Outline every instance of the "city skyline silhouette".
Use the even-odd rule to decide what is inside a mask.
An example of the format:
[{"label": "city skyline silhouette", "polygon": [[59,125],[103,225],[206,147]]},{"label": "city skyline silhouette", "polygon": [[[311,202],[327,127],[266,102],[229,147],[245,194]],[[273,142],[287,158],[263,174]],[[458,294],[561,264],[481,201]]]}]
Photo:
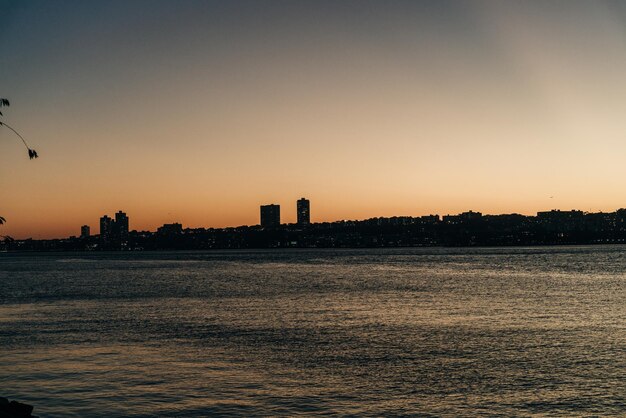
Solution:
[{"label": "city skyline silhouette", "polygon": [[248,225],[236,225],[221,228],[183,225],[179,222],[165,223],[151,231],[134,229],[127,213],[119,209],[113,218],[105,214],[99,218],[99,228],[93,235],[90,224],[80,225],[80,235],[43,240],[5,238],[0,250],[9,251],[53,251],[186,250],[278,248],[330,248],[506,246],[621,244],[626,243],[626,209],[619,209],[613,212],[590,212],[554,209],[528,216],[517,213],[505,214],[484,214],[471,210],[456,214],[439,215],[376,217],[360,220],[336,220],[329,222],[318,222],[311,218],[311,200],[301,197],[288,212],[296,211],[298,221],[290,223],[281,219],[281,204],[272,203],[259,205],[258,223]]}]

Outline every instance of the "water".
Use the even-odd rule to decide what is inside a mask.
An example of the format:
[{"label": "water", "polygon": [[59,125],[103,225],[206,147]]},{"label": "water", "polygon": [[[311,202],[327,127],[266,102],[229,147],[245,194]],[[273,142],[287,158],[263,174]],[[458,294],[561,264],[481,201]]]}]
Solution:
[{"label": "water", "polygon": [[119,416],[294,415],[298,414],[460,416],[626,416],[626,246],[477,249],[294,250],[290,251],[107,253],[0,254],[0,395],[35,405],[35,413],[43,417],[66,416]]}]

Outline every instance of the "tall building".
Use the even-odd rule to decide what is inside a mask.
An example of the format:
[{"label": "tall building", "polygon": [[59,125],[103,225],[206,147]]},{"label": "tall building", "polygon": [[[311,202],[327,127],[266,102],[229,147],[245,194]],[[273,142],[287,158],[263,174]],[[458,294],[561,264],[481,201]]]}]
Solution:
[{"label": "tall building", "polygon": [[109,216],[105,215],[100,218],[100,239],[104,242],[109,242],[112,236],[112,228],[113,220]]},{"label": "tall building", "polygon": [[129,219],[127,215],[122,211],[118,211],[115,215],[114,229],[116,237],[119,237],[120,240],[124,241],[128,239],[129,225]]},{"label": "tall building", "polygon": [[261,226],[264,228],[275,228],[280,226],[280,205],[271,204],[269,205],[262,205],[260,208],[260,216]]},{"label": "tall building", "polygon": [[88,225],[84,225],[82,226],[81,227],[81,235],[80,233],[81,238],[88,238],[90,235],[90,228]]},{"label": "tall building", "polygon": [[310,224],[310,202],[308,199],[302,198],[297,201],[297,223],[302,226]]},{"label": "tall building", "polygon": [[123,248],[128,244],[129,226],[129,218],[124,212],[118,211],[115,215],[115,220],[106,215],[100,218],[100,240],[103,249],[118,249]]}]

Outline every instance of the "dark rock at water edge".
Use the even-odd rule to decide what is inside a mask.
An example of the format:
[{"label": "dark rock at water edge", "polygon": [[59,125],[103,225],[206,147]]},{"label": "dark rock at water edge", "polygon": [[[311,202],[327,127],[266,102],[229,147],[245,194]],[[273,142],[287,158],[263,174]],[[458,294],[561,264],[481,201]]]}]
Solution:
[{"label": "dark rock at water edge", "polygon": [[10,401],[6,398],[0,397],[0,418],[38,418],[32,415],[33,406],[23,403],[15,401]]}]

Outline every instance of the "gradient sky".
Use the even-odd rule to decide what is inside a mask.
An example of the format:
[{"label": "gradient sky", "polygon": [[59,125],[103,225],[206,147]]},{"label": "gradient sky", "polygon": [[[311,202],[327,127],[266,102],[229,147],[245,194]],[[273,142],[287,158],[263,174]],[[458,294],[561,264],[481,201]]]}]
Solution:
[{"label": "gradient sky", "polygon": [[0,214],[8,219],[0,234],[39,238],[78,235],[80,225],[88,223],[97,234],[99,217],[123,209],[130,215],[132,229],[154,229],[163,223],[177,221],[194,228],[258,224],[259,204],[280,203],[283,221],[295,221],[295,200],[303,196],[311,199],[313,222],[400,215],[448,214],[471,209],[489,213],[533,213],[553,208],[609,212],[626,205],[626,4],[619,1],[294,1],[0,1],[0,97],[11,99],[3,120],[19,130],[41,157],[30,162],[20,141],[5,128],[0,128]]}]

